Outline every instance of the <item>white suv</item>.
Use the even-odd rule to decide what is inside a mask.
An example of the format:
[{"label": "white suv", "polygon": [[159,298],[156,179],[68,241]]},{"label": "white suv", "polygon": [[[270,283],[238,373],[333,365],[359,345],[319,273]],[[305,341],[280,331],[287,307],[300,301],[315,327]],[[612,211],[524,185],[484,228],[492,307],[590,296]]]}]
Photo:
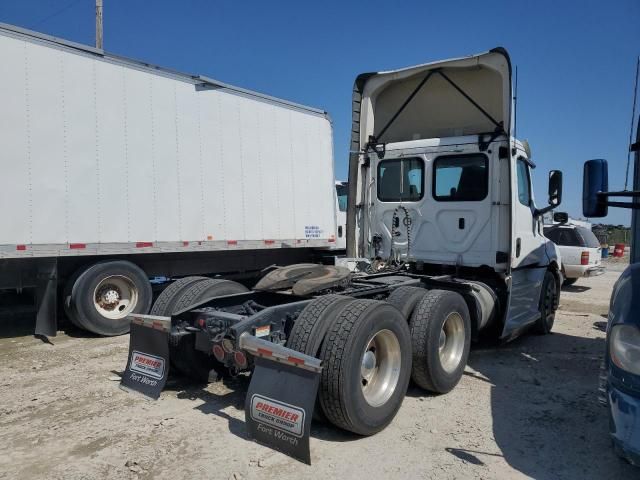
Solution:
[{"label": "white suv", "polygon": [[576,282],[578,278],[585,277],[595,276],[603,274],[605,270],[601,263],[601,250],[599,242],[594,234],[588,229],[581,226],[570,224],[556,224],[544,226],[544,235],[558,246],[561,254],[562,268],[565,279],[563,285],[570,285]]}]

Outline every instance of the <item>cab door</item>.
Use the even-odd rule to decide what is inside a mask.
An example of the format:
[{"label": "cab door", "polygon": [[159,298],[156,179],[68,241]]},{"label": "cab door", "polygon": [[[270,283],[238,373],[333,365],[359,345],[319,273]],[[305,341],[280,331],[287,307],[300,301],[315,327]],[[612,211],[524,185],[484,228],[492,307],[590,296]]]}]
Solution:
[{"label": "cab door", "polygon": [[507,312],[502,334],[502,338],[508,338],[518,333],[521,329],[539,318],[539,302],[541,289],[548,263],[546,253],[540,218],[536,217],[531,182],[531,166],[525,157],[519,156],[512,164],[512,192],[511,207],[512,217],[511,256],[510,260],[511,274],[508,280],[509,295]]}]

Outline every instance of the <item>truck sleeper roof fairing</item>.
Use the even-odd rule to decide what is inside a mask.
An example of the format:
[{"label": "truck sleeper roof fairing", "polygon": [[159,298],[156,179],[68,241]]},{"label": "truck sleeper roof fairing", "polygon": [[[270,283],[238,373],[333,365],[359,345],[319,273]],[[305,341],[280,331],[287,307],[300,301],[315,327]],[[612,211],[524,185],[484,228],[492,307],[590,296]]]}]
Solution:
[{"label": "truck sleeper roof fairing", "polygon": [[347,216],[347,256],[357,256],[356,233],[356,208],[359,191],[359,168],[362,153],[371,147],[381,152],[375,145],[380,143],[403,142],[422,139],[478,135],[478,142],[481,149],[502,133],[510,139],[512,117],[511,112],[511,62],[507,51],[500,46],[487,52],[471,56],[429,63],[392,71],[363,73],[356,78],[352,95],[352,126],[349,165],[349,190]]},{"label": "truck sleeper roof fairing", "polygon": [[488,52],[467,57],[430,63],[392,71],[363,74],[356,79],[356,88],[361,96],[358,111],[354,111],[354,117],[359,119],[359,149],[366,144],[371,135],[380,143],[492,133],[504,133],[509,136],[511,117],[511,66],[508,53],[502,48],[496,48]]}]

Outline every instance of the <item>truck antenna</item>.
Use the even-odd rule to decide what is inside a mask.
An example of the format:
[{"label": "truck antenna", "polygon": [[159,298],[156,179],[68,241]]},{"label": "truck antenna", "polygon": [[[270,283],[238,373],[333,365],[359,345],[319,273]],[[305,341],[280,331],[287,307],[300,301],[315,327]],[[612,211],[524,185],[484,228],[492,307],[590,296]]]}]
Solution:
[{"label": "truck antenna", "polygon": [[516,64],[515,69],[514,89],[513,96],[514,111],[513,118],[513,122],[514,126],[513,131],[513,137],[517,139],[517,104],[518,82],[518,68]]},{"label": "truck antenna", "polygon": [[631,156],[631,145],[633,142],[633,136],[634,124],[636,108],[638,88],[638,79],[640,72],[640,55],[637,59],[636,72],[634,89],[632,113],[630,130],[629,139],[629,147],[627,155],[627,160],[625,181],[624,190],[627,191],[628,187],[629,172]]}]

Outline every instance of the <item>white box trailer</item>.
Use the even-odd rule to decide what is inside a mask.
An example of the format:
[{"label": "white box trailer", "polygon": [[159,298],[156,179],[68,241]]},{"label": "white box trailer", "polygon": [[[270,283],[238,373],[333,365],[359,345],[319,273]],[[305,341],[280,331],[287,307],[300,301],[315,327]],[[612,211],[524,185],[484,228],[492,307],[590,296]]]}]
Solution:
[{"label": "white box trailer", "polygon": [[[55,334],[56,290],[72,276],[76,284],[96,262],[118,261],[101,275],[127,281],[91,284],[94,307],[110,320],[126,322],[126,313],[147,313],[151,300],[151,288],[138,286],[134,277],[167,276],[253,271],[275,263],[308,262],[315,251],[335,245],[336,222],[331,123],[326,112],[235,87],[202,76],[183,74],[0,23],[0,56],[3,66],[0,81],[0,146],[0,288],[38,287],[38,333]],[[77,286],[67,285],[66,308],[74,322],[99,333],[121,333],[128,328],[95,328],[85,309],[72,304],[85,301],[70,294]]]}]

